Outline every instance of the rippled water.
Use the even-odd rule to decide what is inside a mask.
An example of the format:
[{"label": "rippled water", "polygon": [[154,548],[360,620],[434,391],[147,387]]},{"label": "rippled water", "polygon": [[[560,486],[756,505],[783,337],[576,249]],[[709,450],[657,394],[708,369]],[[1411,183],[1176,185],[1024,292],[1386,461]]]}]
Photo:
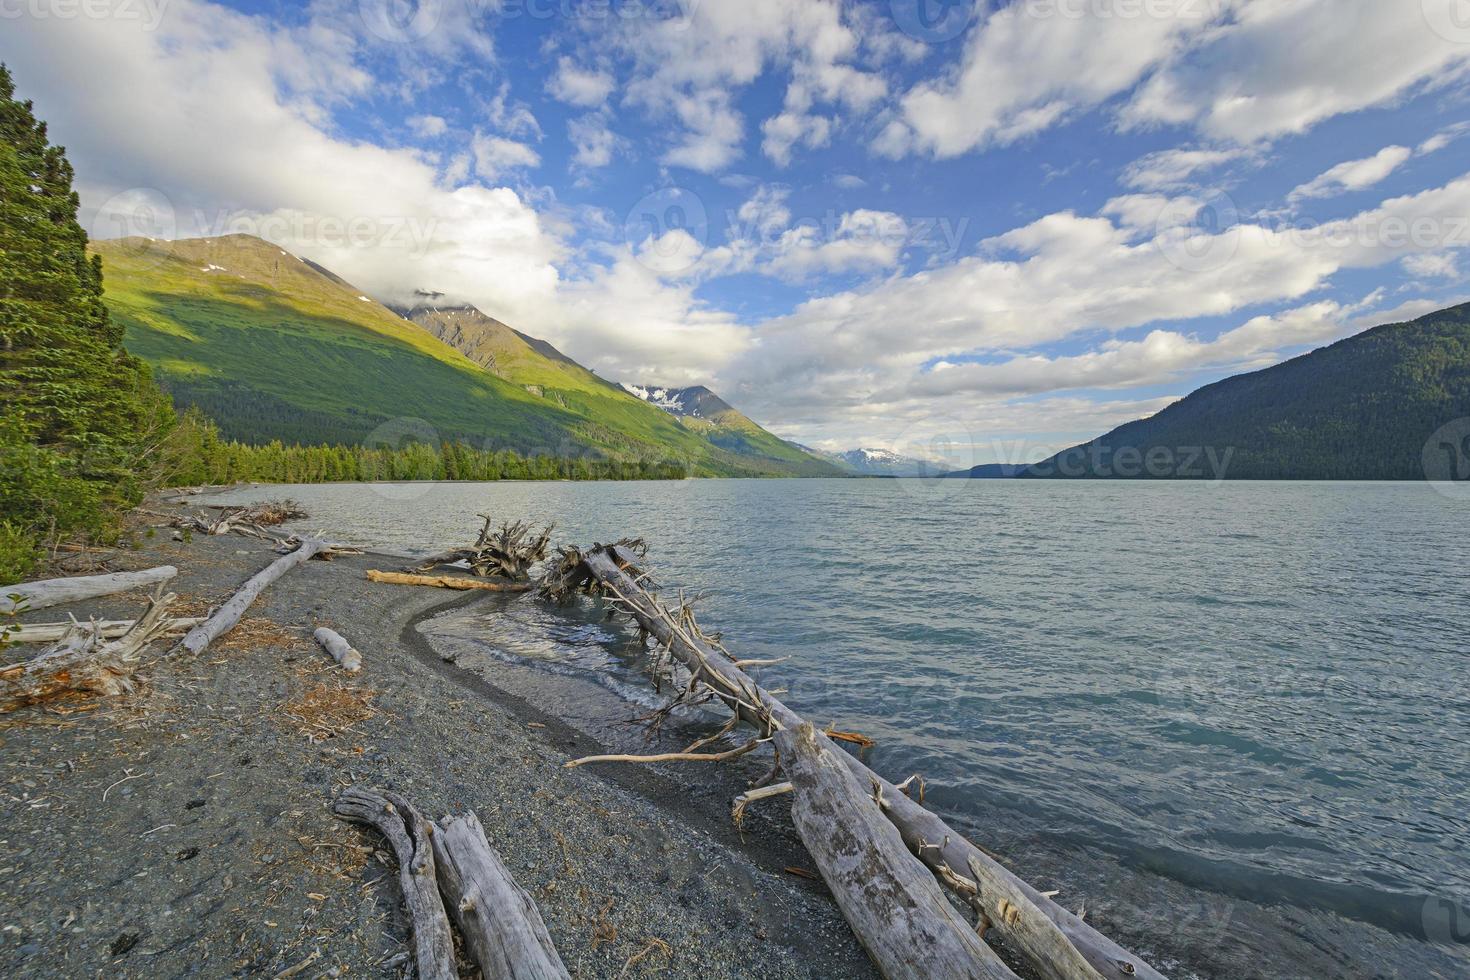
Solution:
[{"label": "rippled water", "polygon": [[[661,582],[709,592],[701,613],[742,657],[790,656],[761,679],[807,716],[876,737],[868,762],[889,776],[923,772],[932,804],[1072,907],[1087,896],[1110,926],[1182,974],[1253,976],[1470,976],[1470,505],[1416,484],[1153,484],[847,480],[543,484],[342,485],[252,489],[239,498],[293,497],[308,505],[312,525],[362,543],[421,553],[463,542],[478,511],[509,519],[554,520],[565,543],[645,536]],[[651,692],[606,625],[513,606],[482,641],[550,672],[597,672],[615,696],[635,700]]]}]

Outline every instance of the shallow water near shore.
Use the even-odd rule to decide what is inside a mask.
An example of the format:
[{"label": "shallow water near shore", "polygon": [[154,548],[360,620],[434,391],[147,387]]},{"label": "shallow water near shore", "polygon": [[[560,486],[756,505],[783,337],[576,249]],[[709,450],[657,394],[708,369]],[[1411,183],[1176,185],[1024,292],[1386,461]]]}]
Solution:
[{"label": "shallow water near shore", "polygon": [[[1072,909],[1087,900],[1099,923],[1153,952],[1179,975],[1463,976],[1470,972],[1470,664],[1470,506],[1419,484],[1016,483],[1001,481],[837,480],[260,486],[210,499],[216,502],[294,497],[312,514],[305,526],[354,543],[419,554],[464,543],[482,512],[504,520],[555,521],[557,542],[583,544],[641,535],[660,584],[704,593],[699,616],[742,658],[791,657],[760,676],[806,717],[876,738],[868,763],[893,779],[918,771],[929,783],[928,803]],[[625,630],[583,609],[563,615],[512,602],[493,617],[474,607],[433,628],[514,667],[529,698],[538,672],[583,716],[578,724],[608,730],[655,699]],[[581,702],[564,693],[568,678],[600,693]]]}]

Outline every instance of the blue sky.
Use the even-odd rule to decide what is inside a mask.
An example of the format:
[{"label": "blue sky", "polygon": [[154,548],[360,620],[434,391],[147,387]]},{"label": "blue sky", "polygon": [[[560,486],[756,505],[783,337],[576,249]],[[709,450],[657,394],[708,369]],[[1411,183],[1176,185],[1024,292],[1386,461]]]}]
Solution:
[{"label": "blue sky", "polygon": [[1462,252],[1469,243],[1470,0],[1030,0],[985,5],[933,0],[626,0],[321,0],[311,3],[97,0],[88,7],[28,0],[6,7],[0,54],[74,160],[94,236],[141,232],[167,237],[250,230],[323,263],[386,302],[432,287],[549,340],[609,378],[644,383],[706,383],[780,434],[825,447],[880,446],[929,456],[945,447],[962,462],[1036,457],[1157,409],[1203,383],[1465,298]]}]

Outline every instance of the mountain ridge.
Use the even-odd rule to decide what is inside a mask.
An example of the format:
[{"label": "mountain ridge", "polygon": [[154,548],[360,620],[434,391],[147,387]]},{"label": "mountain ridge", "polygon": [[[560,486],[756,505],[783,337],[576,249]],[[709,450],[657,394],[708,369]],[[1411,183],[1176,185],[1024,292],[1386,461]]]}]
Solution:
[{"label": "mountain ridge", "polygon": [[[1038,479],[1167,479],[1422,480],[1443,470],[1451,480],[1470,478],[1470,304],[1460,304],[1405,322],[1380,325],[1267,368],[1226,378],[1204,386],[1148,418],[1137,420],[1036,463],[1018,467],[1014,477]],[[974,476],[1000,476],[994,463],[960,472]],[[1450,454],[1448,465],[1437,458],[1436,435],[1441,434]]]}]

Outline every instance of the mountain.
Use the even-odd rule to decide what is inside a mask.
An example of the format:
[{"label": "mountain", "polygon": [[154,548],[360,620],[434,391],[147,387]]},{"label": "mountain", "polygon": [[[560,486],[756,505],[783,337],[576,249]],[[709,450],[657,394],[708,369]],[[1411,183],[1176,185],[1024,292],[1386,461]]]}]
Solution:
[{"label": "mountain", "polygon": [[769,460],[791,468],[802,476],[841,476],[843,472],[834,462],[793,443],[780,439],[734,408],[705,386],[674,388],[623,383],[620,387],[630,395],[673,416],[687,429],[721,450],[742,456]]},{"label": "mountain", "polygon": [[1226,379],[1202,388],[1150,418],[1130,423],[1024,470],[1022,477],[1147,477],[1225,479],[1382,480],[1462,479],[1470,477],[1470,303],[1433,313],[1411,322],[1381,326],[1266,369]]},{"label": "mountain", "polygon": [[932,460],[925,460],[903,455],[886,449],[876,448],[860,448],[844,452],[827,454],[852,473],[867,476],[910,477],[946,475],[947,466]]},{"label": "mountain", "polygon": [[[699,475],[740,476],[796,475],[810,470],[803,460],[743,455],[718,447],[672,418],[598,378],[546,345],[469,308],[414,312],[433,325],[429,329],[387,308],[332,272],[250,235],[167,242],[136,238],[94,242],[91,249],[103,259],[105,298],[114,318],[126,328],[126,347],[149,362],[178,405],[196,405],[217,422],[224,436],[246,442],[355,443],[395,439],[402,433],[530,454],[676,461]],[[470,356],[435,335],[435,328],[463,343]]]}]

